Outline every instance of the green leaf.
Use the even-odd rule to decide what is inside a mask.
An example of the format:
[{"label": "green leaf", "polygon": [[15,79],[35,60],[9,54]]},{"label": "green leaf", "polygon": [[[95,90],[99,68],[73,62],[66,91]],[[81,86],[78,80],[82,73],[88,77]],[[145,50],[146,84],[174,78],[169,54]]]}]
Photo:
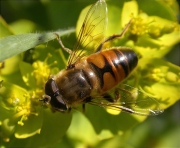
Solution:
[{"label": "green leaf", "polygon": [[[155,21],[152,24],[151,22],[152,28],[153,29],[151,29],[151,25],[149,29],[153,30],[152,31],[153,34],[153,31],[157,29],[160,33],[161,34],[157,37],[159,38],[152,38],[151,36],[145,35],[141,36],[138,38],[138,42],[135,44],[134,49],[144,57],[162,57],[166,55],[172,48],[174,45],[180,42],[180,34],[179,36],[180,25],[174,22],[164,19],[155,16],[148,18]],[[151,33],[151,31],[148,32]]]},{"label": "green leaf", "polygon": [[5,80],[4,80],[2,84],[2,87],[0,89],[0,97],[2,102],[1,107],[6,109],[9,110],[12,108],[14,110],[15,110],[14,106],[16,106],[20,103],[24,103],[26,100],[24,96],[26,93],[27,95],[27,90],[26,90],[23,88],[17,85],[10,83]]},{"label": "green leaf", "polygon": [[19,20],[18,20],[10,24],[10,26],[15,34],[28,33],[38,29],[39,28],[37,28],[35,23],[29,20],[21,19]]},{"label": "green leaf", "polygon": [[[73,115],[73,117],[71,125],[67,132],[68,137],[75,140],[80,141],[89,145],[93,145],[93,144],[97,143],[98,139],[98,137],[96,133],[95,132],[93,127],[85,116],[80,112],[74,112]],[[85,130],[88,134],[84,134]],[[82,122],[79,122],[80,121]]]},{"label": "green leaf", "polygon": [[23,126],[19,125],[16,126],[15,135],[16,138],[22,139],[30,137],[36,134],[40,134],[41,129],[43,122],[43,115],[42,108],[40,107],[38,108],[36,108],[36,112],[38,112],[38,115],[34,116],[36,115],[33,115],[29,116],[29,119],[25,121],[24,120],[24,124]]},{"label": "green leaf", "polygon": [[[17,35],[9,36],[0,40],[0,51],[1,49],[0,61],[2,61],[10,57],[25,51],[36,46],[40,44],[45,43],[56,38],[57,36],[53,33],[55,32],[48,32],[46,33],[37,33],[21,34]],[[66,35],[71,33],[74,32],[74,29],[68,29],[70,30],[60,31],[56,31],[56,33],[60,36]]]},{"label": "green leaf", "polygon": [[[120,33],[122,29],[122,27],[123,27],[125,26],[121,26],[121,16],[119,15],[117,16],[113,14],[121,14],[121,9],[115,5],[109,4],[108,7],[108,16],[107,29],[105,31],[105,35],[106,37],[111,35],[114,34]],[[111,22],[117,22],[115,23],[109,23]]]},{"label": "green leaf", "polygon": [[136,1],[128,1],[130,2],[125,2],[123,6],[121,17],[122,17],[122,23],[121,23],[123,27],[129,22],[132,16],[136,17],[138,14],[138,5]]},{"label": "green leaf", "polygon": [[12,30],[3,18],[0,16],[0,38],[5,37],[5,36],[14,34]]},{"label": "green leaf", "polygon": [[28,64],[30,63],[22,62],[22,60],[19,64],[20,69],[22,76],[22,78],[26,84],[28,86],[32,88],[36,88],[36,83],[35,79],[33,75],[33,69],[32,65]]},{"label": "green leaf", "polygon": [[9,58],[4,62],[4,66],[1,70],[1,75],[4,76],[11,75],[18,71],[18,65],[21,59],[20,55],[15,55],[17,56],[14,56],[10,58]]},{"label": "green leaf", "polygon": [[92,124],[96,132],[99,134],[105,129],[108,129],[111,133],[115,135],[116,134],[121,133],[123,134],[129,130],[133,127],[138,123],[144,120],[147,117],[141,116],[140,115],[139,119],[137,119],[133,116],[127,113],[121,113],[118,115],[114,115],[107,113],[108,112],[104,109],[96,106],[91,105],[87,105],[87,108],[85,114],[88,118]]},{"label": "green leaf", "polygon": [[16,124],[12,122],[11,121],[8,117],[7,119],[3,120],[2,124],[1,122],[1,127],[3,135],[7,136],[11,136],[14,132],[15,130]]},{"label": "green leaf", "polygon": [[179,136],[180,130],[179,126],[175,127],[177,126],[173,127],[169,130],[165,132],[167,133],[165,133],[163,134],[159,141],[159,143],[154,147],[157,148],[164,148],[162,147],[166,148],[164,147],[171,148],[178,148],[180,146],[179,143],[180,145],[179,140]]},{"label": "green leaf", "polygon": [[139,61],[139,64],[142,70],[141,73],[140,80],[140,84],[143,89],[151,94],[156,98],[157,98],[159,102],[161,105],[161,107],[165,109],[173,104],[180,99],[179,97],[180,95],[180,77],[179,73],[180,71],[180,67],[172,64],[163,60],[155,58],[144,58]]},{"label": "green leaf", "polygon": [[72,114],[63,114],[59,112],[54,112],[54,113],[49,110],[41,108],[43,109],[43,123],[41,129],[40,134],[37,135],[37,134],[30,138],[29,141],[25,147],[49,147],[53,145],[53,144],[58,142],[66,132],[70,125],[72,117]]},{"label": "green leaf", "polygon": [[[170,7],[170,5],[173,5],[171,4],[176,2],[172,2],[175,0],[169,1],[160,1],[150,0],[146,1],[142,0],[137,0],[139,7],[140,10],[148,14],[148,15],[157,16],[167,19],[175,21],[176,20],[177,20],[176,14],[173,11]],[[176,5],[177,7],[177,2]]]},{"label": "green leaf", "polygon": [[114,137],[100,141],[94,148],[133,148],[129,146],[125,143],[125,142],[129,134],[128,131],[126,135],[122,134],[124,135],[115,135]]},{"label": "green leaf", "polygon": [[40,112],[39,116],[30,116],[28,117],[33,119],[28,119],[26,123],[25,121],[24,127],[18,126],[18,127],[15,131],[15,136],[17,137],[11,137],[11,141],[8,143],[6,143],[4,144],[9,146],[7,147],[14,147],[15,144],[17,148],[18,147],[23,147],[27,148],[32,147],[50,147],[62,139],[62,135],[63,137],[69,127],[71,122],[72,116],[71,114],[63,114],[59,112],[54,112],[54,113],[48,109],[40,108],[39,106],[38,111],[39,112]]}]

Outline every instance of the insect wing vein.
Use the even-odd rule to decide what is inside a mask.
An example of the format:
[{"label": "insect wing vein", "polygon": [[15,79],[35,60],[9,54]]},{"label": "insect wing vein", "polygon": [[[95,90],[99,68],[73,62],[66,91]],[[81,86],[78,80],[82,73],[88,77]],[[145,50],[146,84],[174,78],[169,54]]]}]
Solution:
[{"label": "insect wing vein", "polygon": [[81,28],[78,35],[77,39],[77,43],[75,45],[73,49],[73,51],[68,60],[68,65],[74,64],[76,61],[84,56],[94,52],[94,48],[104,39],[104,33],[106,28],[107,22],[107,8],[105,0],[99,0],[93,5],[91,7],[87,13]]},{"label": "insect wing vein", "polygon": [[[108,95],[105,95],[111,97],[108,99],[107,97],[99,96],[94,96],[90,103],[90,104],[114,110],[119,110],[133,114],[141,115],[146,116],[152,116],[157,115],[163,113],[163,109],[160,107],[160,103],[154,98],[146,94],[140,90],[138,89],[125,84],[121,84],[120,86],[110,91]],[[117,91],[118,91],[120,98],[118,99],[116,98],[115,100],[115,90],[117,95]],[[113,98],[114,102],[109,102],[109,100],[112,100]]]}]

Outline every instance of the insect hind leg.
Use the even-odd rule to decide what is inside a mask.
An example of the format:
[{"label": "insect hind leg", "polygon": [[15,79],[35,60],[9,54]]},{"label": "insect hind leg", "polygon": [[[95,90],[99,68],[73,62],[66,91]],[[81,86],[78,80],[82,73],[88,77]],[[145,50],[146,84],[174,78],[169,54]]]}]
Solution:
[{"label": "insect hind leg", "polygon": [[129,27],[132,21],[132,18],[128,23],[120,34],[117,34],[110,36],[103,41],[97,48],[95,52],[98,52],[102,50],[103,45],[107,42],[117,38],[121,38],[125,33]]},{"label": "insect hind leg", "polygon": [[112,98],[113,97],[108,94],[104,94],[106,95],[103,95],[103,99],[104,99],[109,102],[113,103],[115,100]]},{"label": "insect hind leg", "polygon": [[110,96],[109,94],[105,94],[103,97],[103,99],[104,99],[109,102],[114,103],[119,101],[120,99],[120,95],[118,90],[115,90],[114,93],[114,97]]},{"label": "insect hind leg", "polygon": [[64,50],[70,54],[72,53],[72,50],[68,48],[67,48],[64,46],[60,37],[57,33],[53,33],[57,36],[57,39],[60,45],[63,49]]},{"label": "insect hind leg", "polygon": [[88,97],[83,101],[82,108],[83,114],[85,111],[86,106],[85,108],[86,104],[86,103],[91,102],[92,98],[90,95],[89,97]]}]

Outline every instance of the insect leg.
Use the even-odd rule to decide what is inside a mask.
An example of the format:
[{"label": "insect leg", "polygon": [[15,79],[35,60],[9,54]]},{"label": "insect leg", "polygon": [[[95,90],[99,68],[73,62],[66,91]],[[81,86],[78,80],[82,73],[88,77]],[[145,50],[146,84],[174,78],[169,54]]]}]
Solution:
[{"label": "insect leg", "polygon": [[108,94],[104,94],[103,97],[103,99],[107,100],[109,102],[113,103],[115,100],[112,98],[113,97]]},{"label": "insect leg", "polygon": [[118,90],[116,88],[114,92],[114,97],[113,97],[108,94],[104,94],[103,97],[103,98],[109,102],[114,103],[119,101],[120,99],[120,94]]},{"label": "insect leg", "polygon": [[72,108],[68,108],[67,113],[70,113],[71,109]]},{"label": "insect leg", "polygon": [[86,103],[82,104],[82,110],[84,114],[85,111],[85,104]]},{"label": "insect leg", "polygon": [[97,48],[95,52],[97,52],[101,51],[104,44],[105,43],[114,39],[122,37],[125,33],[129,27],[132,21],[132,18],[128,23],[120,34],[117,34],[110,36],[103,41]]},{"label": "insect leg", "polygon": [[57,36],[57,39],[60,45],[63,49],[64,50],[70,54],[73,52],[68,48],[65,47],[62,42],[59,35],[57,33],[53,33]]},{"label": "insect leg", "polygon": [[115,95],[115,100],[117,103],[120,99],[120,94],[117,88],[114,93]]}]

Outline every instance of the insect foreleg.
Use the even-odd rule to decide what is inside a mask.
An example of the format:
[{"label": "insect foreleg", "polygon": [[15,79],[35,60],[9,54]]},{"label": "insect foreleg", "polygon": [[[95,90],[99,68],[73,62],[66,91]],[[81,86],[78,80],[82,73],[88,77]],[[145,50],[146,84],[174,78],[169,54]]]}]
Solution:
[{"label": "insect foreleg", "polygon": [[68,112],[69,114],[72,108],[68,108],[67,114]]},{"label": "insect foreleg", "polygon": [[101,51],[104,44],[105,43],[114,39],[122,37],[125,33],[129,27],[132,21],[132,18],[128,23],[120,34],[110,36],[103,41],[97,48],[95,52],[97,52]]},{"label": "insect foreleg", "polygon": [[57,39],[60,45],[63,49],[64,50],[70,54],[73,52],[68,48],[65,47],[62,42],[59,35],[57,33],[53,33],[57,36]]}]

